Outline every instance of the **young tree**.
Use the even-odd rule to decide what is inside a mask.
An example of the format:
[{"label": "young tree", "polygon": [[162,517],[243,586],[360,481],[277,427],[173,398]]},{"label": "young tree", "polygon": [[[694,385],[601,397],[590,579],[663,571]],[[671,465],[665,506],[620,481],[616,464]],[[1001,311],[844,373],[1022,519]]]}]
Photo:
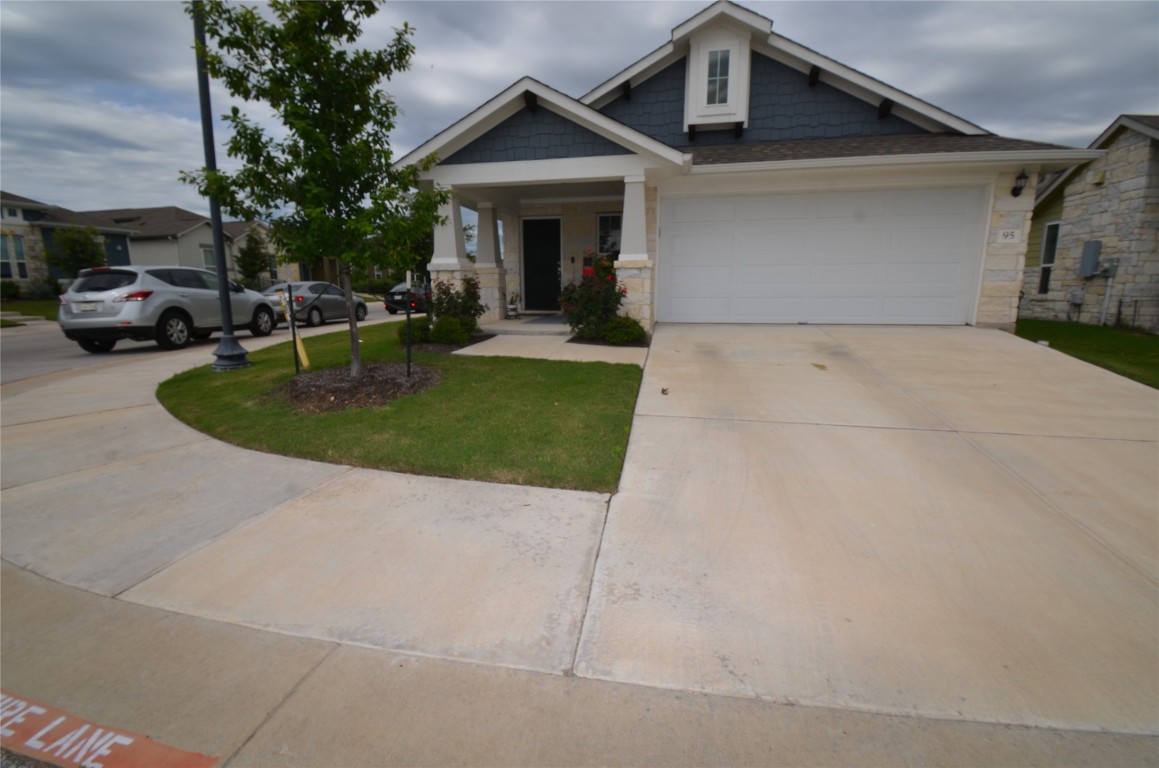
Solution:
[{"label": "young tree", "polygon": [[445,190],[419,188],[419,174],[435,163],[433,154],[414,166],[393,168],[389,136],[395,125],[397,105],[381,86],[393,73],[407,69],[414,50],[411,27],[405,23],[383,50],[355,49],[364,21],[379,11],[377,1],[312,2],[273,0],[261,8],[215,0],[193,1],[187,9],[204,20],[208,42],[204,52],[208,74],[224,83],[231,94],[247,102],[265,102],[282,124],[277,134],[268,131],[234,107],[225,118],[233,130],[226,151],[244,163],[238,172],[184,173],[183,178],[219,201],[223,209],[239,219],[271,219],[270,235],[288,261],[313,262],[321,253],[339,259],[350,320],[351,376],[362,372],[350,274],[352,267],[364,268],[380,260],[373,243],[412,243],[416,232],[439,224],[438,208],[447,198]]},{"label": "young tree", "polygon": [[249,288],[258,288],[260,274],[270,268],[270,257],[266,250],[265,241],[258,232],[252,230],[246,238],[246,242],[238,252],[236,259],[236,267],[242,278],[242,282]]},{"label": "young tree", "polygon": [[83,269],[106,265],[106,252],[99,238],[99,234],[93,226],[82,228],[64,228],[56,230],[53,236],[52,244],[46,255],[46,261],[49,266],[61,269],[70,277],[74,276]]}]

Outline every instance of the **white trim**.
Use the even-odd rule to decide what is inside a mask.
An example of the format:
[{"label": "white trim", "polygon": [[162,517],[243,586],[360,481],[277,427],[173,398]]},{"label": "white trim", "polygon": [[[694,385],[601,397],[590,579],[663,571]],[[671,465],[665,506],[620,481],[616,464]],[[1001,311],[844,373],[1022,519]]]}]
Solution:
[{"label": "white trim", "polygon": [[[749,107],[751,60],[751,37],[747,30],[743,32],[721,25],[699,31],[691,40],[689,53],[686,59],[683,129],[686,133],[691,125],[703,126],[732,125],[741,121],[747,128],[749,121]],[[728,84],[727,101],[721,104],[708,104],[707,95],[709,58],[712,52],[728,51],[729,59],[727,76]]]},{"label": "white trim", "polygon": [[526,184],[541,184],[546,181],[562,183],[572,181],[621,181],[625,176],[643,175],[647,162],[639,155],[615,155],[598,157],[519,161],[437,166],[424,175],[438,184],[449,186],[493,185],[514,186]]},{"label": "white trim", "polygon": [[1086,150],[1008,150],[977,152],[958,152],[825,158],[691,166],[690,174],[697,175],[775,170],[791,170],[834,169],[842,168],[939,165],[958,165],[1008,167],[1024,164],[1031,165],[1064,163],[1068,165],[1075,162],[1096,159],[1105,153]]},{"label": "white trim", "polygon": [[[1159,140],[1159,131],[1126,115],[1121,115],[1089,145],[1089,149],[1100,148],[1112,138],[1119,128],[1128,128],[1136,131],[1155,140]],[[1082,162],[1068,169],[1054,180],[1046,187],[1036,192],[1036,205],[1072,178]]]},{"label": "white trim", "polygon": [[672,41],[678,41],[689,36],[699,29],[715,21],[720,17],[736,22],[756,33],[763,35],[769,35],[772,29],[773,21],[761,15],[726,0],[720,0],[679,25],[672,30]]},{"label": "white trim", "polygon": [[670,41],[627,68],[617,73],[580,98],[581,103],[599,109],[614,100],[625,82],[633,85],[648,79],[676,61],[683,56],[683,52],[678,53],[675,45]]},{"label": "white trim", "polygon": [[[603,115],[597,111],[529,77],[525,77],[471,113],[406,155],[394,164],[396,168],[407,166],[436,151],[444,159],[515,114],[524,107],[523,94],[528,91],[536,96],[540,106],[638,154],[646,155],[659,161],[679,166],[685,162],[684,153]],[[601,158],[581,158],[588,161]]]}]

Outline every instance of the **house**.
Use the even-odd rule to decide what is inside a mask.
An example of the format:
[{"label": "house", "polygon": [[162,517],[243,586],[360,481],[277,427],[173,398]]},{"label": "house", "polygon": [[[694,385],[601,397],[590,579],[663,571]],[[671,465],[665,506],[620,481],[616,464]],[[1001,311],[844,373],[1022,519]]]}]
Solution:
[{"label": "house", "polygon": [[0,278],[20,284],[23,294],[34,296],[42,292],[46,294],[52,289],[49,280],[71,279],[75,275],[66,275],[47,265],[46,256],[53,244],[55,234],[59,229],[93,227],[103,242],[109,264],[130,264],[130,230],[91,216],[0,190]]},{"label": "house", "polygon": [[[659,322],[971,324],[1011,329],[1015,321],[1037,175],[1098,158],[1102,153],[999,136],[773,32],[770,19],[723,0],[678,25],[661,46],[576,100],[529,76],[521,79],[402,158],[400,166],[434,153],[440,159],[422,178],[451,191],[429,269],[435,280],[477,275],[491,319],[499,319],[507,293],[519,291],[525,311],[557,311],[561,286],[580,278],[589,249],[613,258],[618,276],[628,291],[623,308],[648,328]],[[467,259],[462,230],[462,207],[478,212],[476,260]]]},{"label": "house", "polygon": [[[126,227],[132,230],[133,263],[141,265],[177,265],[198,267],[216,271],[211,219],[172,205],[163,207],[97,210],[85,212],[89,216],[115,226]],[[235,257],[249,235],[256,232],[268,242],[268,232],[261,222],[223,222],[223,233],[227,271],[232,279],[238,279]],[[284,266],[278,270],[276,259],[271,254],[271,271],[264,274],[262,282],[268,284],[279,279],[297,279],[297,266]]]},{"label": "house", "polygon": [[1120,115],[1090,146],[1106,152],[1104,156],[1065,170],[1042,188],[1037,196],[1029,240],[1020,317],[1047,319],[1062,319],[1095,324],[1122,324],[1159,333],[1159,115]]}]

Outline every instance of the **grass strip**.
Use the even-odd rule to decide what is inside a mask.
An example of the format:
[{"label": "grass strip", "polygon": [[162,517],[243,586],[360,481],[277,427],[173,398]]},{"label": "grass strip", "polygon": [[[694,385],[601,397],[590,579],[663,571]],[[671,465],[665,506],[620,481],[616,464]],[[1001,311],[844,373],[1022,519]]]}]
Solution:
[{"label": "grass strip", "polygon": [[57,299],[34,300],[21,300],[0,301],[0,310],[17,312],[30,317],[43,317],[48,320],[56,321],[60,304]]},{"label": "grass strip", "polygon": [[1136,330],[1056,321],[1021,319],[1017,322],[1016,335],[1032,341],[1048,340],[1051,347],[1072,356],[1152,387],[1159,388],[1159,336]]},{"label": "grass strip", "polygon": [[[416,351],[413,363],[439,369],[443,379],[435,387],[377,408],[361,408],[323,415],[296,412],[289,402],[269,395],[273,389],[294,376],[292,352],[288,343],[250,353],[251,367],[218,374],[208,365],[176,375],[159,386],[158,398],[175,417],[210,436],[245,448],[339,464],[453,478],[612,493],[617,488],[642,373],[639,366],[510,358],[456,356]],[[406,352],[397,341],[395,322],[361,328],[363,362],[404,361]],[[349,336],[343,331],[307,339],[307,350],[315,370],[349,363]]]}]

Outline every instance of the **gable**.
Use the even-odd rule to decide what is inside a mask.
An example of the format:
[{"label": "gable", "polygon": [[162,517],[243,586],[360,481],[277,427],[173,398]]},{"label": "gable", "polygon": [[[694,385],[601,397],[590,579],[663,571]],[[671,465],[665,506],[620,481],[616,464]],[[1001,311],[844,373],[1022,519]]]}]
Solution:
[{"label": "gable", "polygon": [[558,159],[631,154],[629,150],[592,131],[569,120],[546,108],[538,108],[533,112],[525,107],[515,114],[440,162],[441,165]]},{"label": "gable", "polygon": [[738,139],[732,130],[699,131],[693,141],[683,130],[686,62],[683,58],[631,89],[630,96],[620,95],[599,111],[672,147],[711,146],[793,140],[926,133],[923,129],[893,114],[879,119],[877,107],[823,82],[810,86],[808,76],[754,51],[751,56],[751,78],[748,125]]}]

